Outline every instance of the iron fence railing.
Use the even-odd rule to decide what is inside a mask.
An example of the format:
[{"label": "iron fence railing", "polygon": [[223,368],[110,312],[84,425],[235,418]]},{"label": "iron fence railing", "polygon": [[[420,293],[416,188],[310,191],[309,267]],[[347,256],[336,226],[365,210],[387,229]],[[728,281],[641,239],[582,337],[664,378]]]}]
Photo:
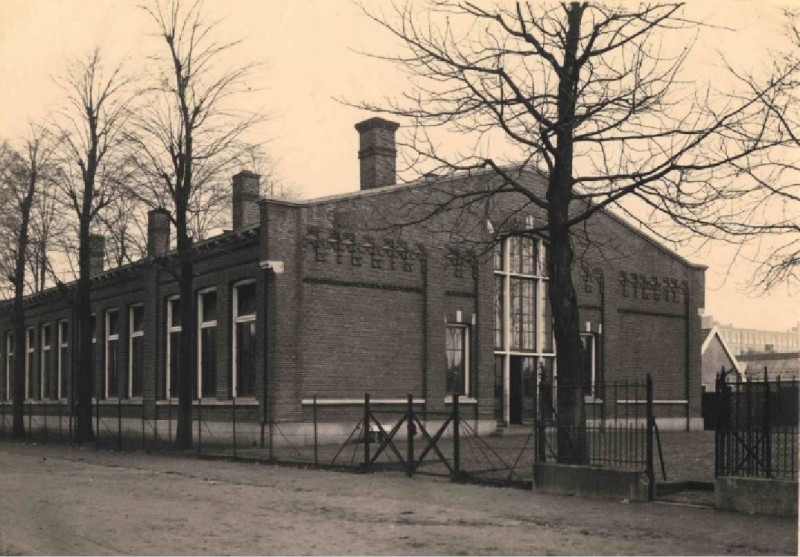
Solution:
[{"label": "iron fence railing", "polygon": [[768,381],[728,382],[724,379],[732,374],[723,373],[718,376],[716,393],[715,422],[715,475],[797,480],[798,466],[798,403],[800,391],[800,381]]},{"label": "iron fence railing", "polygon": [[[363,398],[347,401],[322,399],[315,396],[303,402],[300,414],[289,420],[276,420],[253,400],[194,401],[191,419],[193,442],[190,454],[365,471],[372,470],[399,470],[409,475],[418,474],[438,475],[468,481],[522,485],[531,485],[534,462],[582,463],[594,466],[636,469],[652,467],[647,451],[652,437],[647,416],[652,416],[652,396],[644,383],[628,382],[608,383],[598,387],[593,398],[582,398],[581,426],[567,427],[559,417],[568,386],[543,383],[539,392],[537,416],[532,424],[509,429],[497,428],[493,418],[480,414],[474,403],[453,395],[443,410],[430,410],[424,400],[409,395],[403,399],[379,399],[366,394]],[[92,410],[96,446],[117,450],[169,451],[177,448],[177,401],[159,401],[156,405],[127,400],[94,400]],[[75,423],[67,401],[25,401],[25,436],[47,442],[70,441]],[[11,402],[0,403],[0,438],[11,434]],[[576,452],[564,449],[579,442],[586,449],[577,460],[569,460]]]}]

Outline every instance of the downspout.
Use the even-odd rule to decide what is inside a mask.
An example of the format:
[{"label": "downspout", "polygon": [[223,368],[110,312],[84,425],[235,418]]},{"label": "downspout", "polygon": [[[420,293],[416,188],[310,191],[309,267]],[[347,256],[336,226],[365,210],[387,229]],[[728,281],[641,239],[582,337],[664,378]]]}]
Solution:
[{"label": "downspout", "polygon": [[[263,363],[262,394],[263,414],[261,428],[261,447],[264,448],[264,433],[265,427],[268,421],[268,390],[267,386],[268,374],[268,314],[267,310],[268,306],[268,291],[269,269],[263,269],[262,298],[263,302],[262,307],[262,346],[263,344],[262,353]],[[270,443],[270,452],[272,448]]]},{"label": "downspout", "polygon": [[[600,384],[601,390],[601,394],[605,394],[606,348],[606,336],[605,309],[605,291],[604,276],[601,269],[598,269],[598,274],[597,278],[600,294],[600,375],[601,379]],[[606,400],[600,405],[603,423],[605,423],[605,418]]]},{"label": "downspout", "polygon": [[[161,294],[160,289],[160,268],[156,265],[154,273],[156,296],[153,302],[154,314],[154,323],[156,330],[151,332],[152,339],[154,347],[155,361],[155,366],[154,370],[155,374],[154,389],[153,393],[154,397],[153,403],[154,405],[154,418],[153,422],[154,426],[154,441],[157,441],[158,431],[158,401],[159,381],[160,377],[159,370],[162,369],[160,353],[161,326],[160,311]],[[163,330],[166,335],[167,324],[165,322]],[[167,395],[165,384],[165,396]],[[163,369],[166,370],[166,364]]]},{"label": "downspout", "polygon": [[422,395],[425,402],[423,405],[423,420],[427,421],[428,395],[428,389],[427,376],[429,363],[428,338],[428,319],[429,315],[428,292],[429,289],[427,259],[425,252],[421,254],[420,262],[422,269],[423,291],[422,333],[423,364],[422,367]]},{"label": "downspout", "polygon": [[685,300],[685,351],[684,349],[685,360],[684,379],[685,383],[686,415],[686,424],[685,429],[688,433],[690,429],[690,343],[690,311],[689,295],[690,291],[688,281],[685,287],[684,302]]},{"label": "downspout", "polygon": [[474,322],[471,327],[474,331],[474,337],[471,341],[470,368],[470,377],[474,377],[474,391],[472,391],[472,398],[476,399],[477,403],[473,405],[474,423],[475,431],[478,431],[479,421],[479,407],[481,403],[479,396],[480,383],[479,370],[480,370],[479,359],[481,354],[480,345],[480,325],[481,321],[480,308],[480,299],[479,276],[480,270],[479,259],[476,257],[473,270],[474,312]]}]

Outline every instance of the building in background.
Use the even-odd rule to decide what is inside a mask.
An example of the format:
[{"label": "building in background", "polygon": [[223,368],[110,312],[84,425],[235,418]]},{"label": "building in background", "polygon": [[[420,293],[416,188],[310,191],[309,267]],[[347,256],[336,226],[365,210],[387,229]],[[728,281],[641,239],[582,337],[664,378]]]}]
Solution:
[{"label": "building in background", "polygon": [[800,380],[800,351],[793,352],[773,352],[751,353],[742,355],[738,358],[744,373],[749,381],[763,381],[767,379],[771,381],[795,381]]},{"label": "building in background", "polygon": [[728,375],[727,381],[745,380],[744,367],[722,337],[717,326],[714,326],[710,329],[702,329],[704,339],[702,345],[702,384],[703,392],[715,392],[717,377],[723,371]]},{"label": "building in background", "polygon": [[735,355],[754,353],[787,352],[800,351],[800,324],[786,331],[772,331],[757,329],[735,327],[729,324],[722,324],[713,320],[713,316],[703,316],[703,327],[709,329],[713,326],[717,327],[720,335],[725,341]]}]

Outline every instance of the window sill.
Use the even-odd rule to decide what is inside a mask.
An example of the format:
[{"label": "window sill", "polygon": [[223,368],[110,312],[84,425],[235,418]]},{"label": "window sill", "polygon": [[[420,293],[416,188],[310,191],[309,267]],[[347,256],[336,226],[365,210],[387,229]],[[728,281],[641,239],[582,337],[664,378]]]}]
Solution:
[{"label": "window sill", "polygon": [[[143,403],[143,399],[141,397],[133,398],[123,398],[123,399],[108,397],[110,398],[98,400],[101,406],[108,405],[139,406]],[[97,399],[92,399],[93,404],[98,402]]]},{"label": "window sill", "polygon": [[589,404],[602,404],[604,403],[603,399],[598,397],[592,396],[585,396],[584,399],[584,403]]},{"label": "window sill", "polygon": [[[652,404],[667,404],[684,405],[688,404],[688,400],[680,400],[682,399],[675,400],[655,399]],[[622,399],[624,400],[617,400],[616,404],[622,405],[623,404],[643,404],[641,405],[647,404],[647,400],[640,399],[628,400]]]},{"label": "window sill", "polygon": [[[201,400],[197,399],[192,399],[192,406],[234,406],[233,399],[227,399],[205,398]],[[237,398],[235,404],[237,407],[244,406],[259,406],[259,401],[251,396],[246,398]],[[179,406],[179,398],[173,398],[166,400],[160,400],[156,401],[156,406]]]},{"label": "window sill", "polygon": [[[356,399],[322,399],[318,398],[316,401],[317,406],[364,406],[364,398]],[[370,399],[370,405],[400,405],[407,404],[407,399],[399,398],[395,399]],[[301,405],[306,406],[313,406],[314,402],[314,398],[306,399],[301,399]],[[418,398],[414,398],[411,404],[420,405],[426,403],[425,399]]]},{"label": "window sill", "polygon": [[[468,396],[460,395],[459,398],[459,405],[464,404],[473,405],[478,403],[477,399]],[[453,398],[450,394],[444,398],[444,404],[453,404]]]}]

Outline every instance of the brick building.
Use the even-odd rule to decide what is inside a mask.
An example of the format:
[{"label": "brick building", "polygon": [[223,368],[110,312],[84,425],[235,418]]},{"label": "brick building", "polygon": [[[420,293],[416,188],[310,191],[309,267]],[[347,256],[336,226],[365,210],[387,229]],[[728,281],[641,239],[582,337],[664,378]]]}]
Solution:
[{"label": "brick building", "polygon": [[[544,214],[510,194],[495,197],[480,210],[465,205],[417,223],[415,218],[448,199],[498,183],[492,173],[442,178],[431,176],[411,184],[395,185],[395,124],[376,117],[356,125],[360,138],[361,190],[351,193],[297,202],[259,198],[259,176],[244,171],[233,177],[233,229],[196,245],[195,280],[198,326],[197,404],[223,422],[235,399],[238,415],[283,423],[282,431],[302,434],[312,396],[325,406],[355,409],[366,392],[376,405],[396,403],[410,393],[430,411],[446,411],[455,392],[484,433],[506,424],[526,423],[535,413],[534,395],[539,376],[557,376],[546,270],[547,244],[541,238],[513,232],[544,220]],[[701,428],[701,324],[698,310],[704,306],[704,267],[687,262],[609,212],[599,212],[575,235],[576,259],[574,278],[579,297],[583,344],[587,351],[584,392],[589,405],[599,399],[602,382],[654,376],[656,411],[661,427]],[[96,239],[96,275],[92,280],[95,394],[101,405],[128,406],[157,420],[177,406],[175,383],[179,335],[178,286],[165,267],[170,258],[168,216],[157,209],[148,215],[148,258],[133,264],[102,272],[102,238]],[[9,301],[0,306],[0,399],[9,399],[9,369],[15,357],[26,358],[26,394],[35,410],[72,397],[73,320],[67,301],[70,289],[52,289],[27,298],[26,354],[13,355]],[[508,169],[531,187],[544,187],[541,177],[525,168]],[[618,404],[643,404],[642,400],[619,400]],[[328,433],[338,435],[337,424],[329,424]]]},{"label": "brick building", "polygon": [[702,333],[704,338],[701,349],[702,355],[702,388],[704,392],[714,392],[716,388],[717,377],[724,369],[729,375],[727,381],[746,380],[744,373],[745,366],[740,363],[734,353],[727,344],[721,335],[717,326],[713,326],[710,330],[703,328]]}]

